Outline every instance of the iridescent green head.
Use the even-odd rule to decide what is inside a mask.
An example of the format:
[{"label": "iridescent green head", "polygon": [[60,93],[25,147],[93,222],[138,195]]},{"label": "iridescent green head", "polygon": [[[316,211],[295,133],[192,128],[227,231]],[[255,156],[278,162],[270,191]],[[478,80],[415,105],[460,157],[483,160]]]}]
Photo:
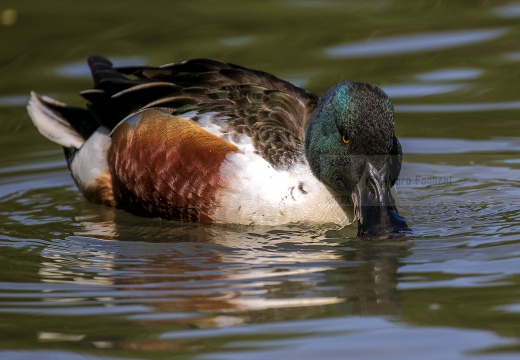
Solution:
[{"label": "iridescent green head", "polygon": [[320,100],[316,110],[308,126],[305,141],[305,153],[314,175],[328,187],[347,212],[353,212],[358,222],[358,236],[379,236],[391,233],[410,231],[404,219],[398,215],[394,200],[389,189],[395,184],[400,172],[402,157],[401,147],[394,133],[394,112],[392,103],[386,94],[377,86],[362,82],[345,82],[332,87]]}]

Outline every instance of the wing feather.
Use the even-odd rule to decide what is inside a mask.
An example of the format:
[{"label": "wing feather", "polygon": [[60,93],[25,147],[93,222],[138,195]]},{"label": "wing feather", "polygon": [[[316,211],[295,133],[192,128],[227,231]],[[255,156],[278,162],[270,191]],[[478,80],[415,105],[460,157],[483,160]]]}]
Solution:
[{"label": "wing feather", "polygon": [[207,59],[194,59],[175,64],[171,64],[160,67],[114,67],[110,61],[99,56],[89,58],[89,64],[93,75],[95,92],[83,92],[83,96],[91,102],[89,108],[100,123],[111,129],[129,114],[144,108],[159,107],[175,115],[191,111],[202,113],[215,112],[226,119],[226,127],[235,132],[252,137],[254,150],[276,168],[286,168],[295,162],[304,161],[303,148],[305,130],[319,98],[307,91],[267,73],[220,61]]}]

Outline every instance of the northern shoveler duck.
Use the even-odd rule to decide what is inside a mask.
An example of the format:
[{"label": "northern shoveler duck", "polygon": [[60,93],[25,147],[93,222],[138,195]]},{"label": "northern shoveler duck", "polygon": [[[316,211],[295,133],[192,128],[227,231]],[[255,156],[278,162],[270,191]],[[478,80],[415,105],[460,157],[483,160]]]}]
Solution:
[{"label": "northern shoveler duck", "polygon": [[321,98],[268,73],[214,60],[194,59],[158,67],[116,67],[105,57],[93,56],[88,59],[94,82],[94,88],[80,93],[88,102],[86,108],[73,107],[33,92],[27,109],[35,125],[44,136],[63,146],[69,169],[78,187],[86,198],[94,202],[122,209],[137,215],[187,221],[268,225],[291,223],[333,223],[344,226],[358,219],[358,236],[389,234],[410,231],[404,219],[398,215],[391,189],[400,174],[402,153],[400,144],[394,133],[394,115],[392,102],[380,88],[365,82],[345,82],[335,85]]}]

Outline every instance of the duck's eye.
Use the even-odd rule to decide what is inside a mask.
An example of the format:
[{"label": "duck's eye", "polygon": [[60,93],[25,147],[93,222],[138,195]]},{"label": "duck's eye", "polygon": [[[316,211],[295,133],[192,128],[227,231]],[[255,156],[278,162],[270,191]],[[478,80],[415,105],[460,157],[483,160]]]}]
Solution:
[{"label": "duck's eye", "polygon": [[343,135],[342,137],[342,141],[346,144],[349,144],[350,142],[350,140],[347,135]]}]

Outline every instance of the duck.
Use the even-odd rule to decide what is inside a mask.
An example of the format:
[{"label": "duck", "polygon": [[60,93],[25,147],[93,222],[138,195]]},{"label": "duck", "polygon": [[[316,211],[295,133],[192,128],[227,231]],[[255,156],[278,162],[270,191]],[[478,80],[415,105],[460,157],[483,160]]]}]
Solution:
[{"label": "duck", "polygon": [[32,92],[27,107],[30,118],[42,135],[63,147],[68,169],[78,188],[87,200],[142,216],[189,222],[274,226],[293,223],[328,224],[343,227],[357,221],[359,237],[391,236],[411,232],[404,218],[398,214],[394,189],[402,166],[402,149],[394,130],[394,109],[391,101],[382,89],[368,82],[346,81],[334,85],[321,97],[266,72],[217,60],[200,58],[159,66],[135,66],[115,67],[107,57],[93,55],[87,60],[93,80],[93,87],[79,93],[87,102],[85,107],[70,106],[52,98]]}]

